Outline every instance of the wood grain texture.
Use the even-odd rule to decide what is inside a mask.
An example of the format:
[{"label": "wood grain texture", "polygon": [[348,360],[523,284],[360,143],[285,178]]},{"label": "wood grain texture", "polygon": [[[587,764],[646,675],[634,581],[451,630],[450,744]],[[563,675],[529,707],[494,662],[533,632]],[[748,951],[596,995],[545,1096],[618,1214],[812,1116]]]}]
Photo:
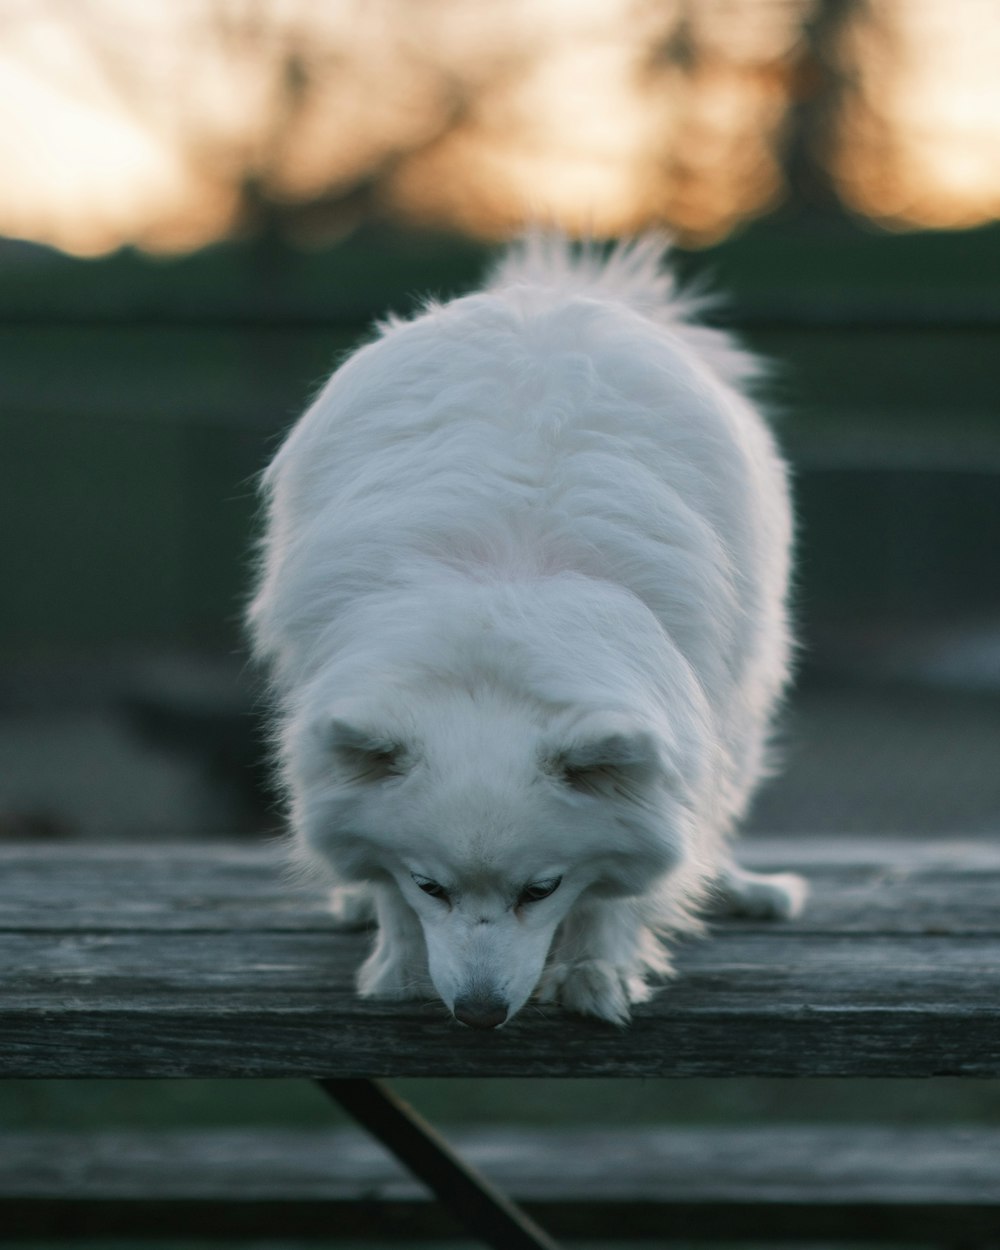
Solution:
[{"label": "wood grain texture", "polygon": [[[984,1128],[891,1129],[857,1125],[824,1127],[784,1125],[750,1129],[706,1128],[622,1130],[464,1129],[449,1134],[453,1147],[560,1236],[664,1235],[682,1223],[685,1237],[793,1234],[878,1239],[880,1234],[953,1243],[957,1235],[995,1236],[1000,1230],[1000,1130]],[[85,1228],[93,1235],[139,1235],[150,1228],[229,1235],[253,1228],[257,1238],[398,1231],[406,1223],[426,1236],[450,1232],[448,1221],[423,1188],[373,1141],[359,1131],[225,1131],[0,1134],[0,1221],[38,1236]]]},{"label": "wood grain texture", "polygon": [[0,1076],[367,1076],[1000,1075],[1000,846],[987,840],[771,839],[745,847],[744,861],[760,868],[799,868],[810,877],[814,894],[804,918],[791,924],[719,921],[708,939],[684,943],[677,951],[678,978],[641,1009],[627,1030],[532,1005],[500,1032],[482,1034],[458,1026],[439,1003],[362,1003],[353,994],[353,976],[371,937],[338,932],[324,910],[322,893],[286,885],[275,849],[233,844],[164,847],[0,848]]}]

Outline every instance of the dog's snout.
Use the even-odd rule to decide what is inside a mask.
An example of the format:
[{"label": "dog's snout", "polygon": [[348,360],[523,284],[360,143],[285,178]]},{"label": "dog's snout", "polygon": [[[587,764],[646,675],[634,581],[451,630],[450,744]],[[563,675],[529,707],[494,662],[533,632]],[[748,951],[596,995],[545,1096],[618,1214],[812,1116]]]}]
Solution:
[{"label": "dog's snout", "polygon": [[497,995],[472,995],[461,996],[455,1000],[453,1011],[455,1018],[467,1026],[478,1029],[492,1029],[502,1025],[508,1018],[509,1004]]}]

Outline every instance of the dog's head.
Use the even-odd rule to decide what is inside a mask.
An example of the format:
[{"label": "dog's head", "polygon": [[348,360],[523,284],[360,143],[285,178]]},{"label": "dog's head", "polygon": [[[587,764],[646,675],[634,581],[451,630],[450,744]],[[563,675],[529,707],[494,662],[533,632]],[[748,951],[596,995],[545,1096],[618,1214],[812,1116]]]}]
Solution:
[{"label": "dog's head", "polygon": [[305,729],[292,754],[301,772],[293,782],[297,834],[310,851],[330,863],[342,880],[390,882],[421,920],[431,978],[445,1005],[465,1024],[486,1029],[504,1023],[523,1006],[538,983],[556,931],[580,896],[639,896],[651,890],[687,853],[684,803],[678,796],[678,779],[660,735],[636,716],[612,709],[546,715],[538,705],[480,690],[456,690],[432,700],[399,698],[378,708],[366,702],[338,706]]}]

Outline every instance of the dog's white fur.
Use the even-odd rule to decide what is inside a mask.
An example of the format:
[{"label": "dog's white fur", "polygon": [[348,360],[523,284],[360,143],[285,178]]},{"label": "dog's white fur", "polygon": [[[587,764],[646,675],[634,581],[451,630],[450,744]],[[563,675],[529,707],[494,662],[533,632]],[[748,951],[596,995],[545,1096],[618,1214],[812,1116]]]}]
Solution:
[{"label": "dog's white fur", "polygon": [[787,677],[789,646],[785,607],[791,528],[785,468],[746,389],[756,364],[722,333],[698,325],[661,266],[662,243],[645,238],[607,254],[534,235],[510,250],[484,290],[380,327],[379,336],[340,366],[285,442],[264,478],[268,510],[262,577],[249,617],[257,654],[270,662],[281,705],[279,752],[298,852],[332,870],[338,913],[355,922],[374,904],[379,935],[357,982],[363,995],[403,998],[434,992],[467,1023],[488,1027],[515,1013],[531,996],[621,1023],[650,993],[647,976],[670,971],[661,937],[699,926],[694,914],[714,886],[730,905],[760,914],[791,915],[804,898],[798,877],[761,878],[734,867],[726,843],[762,774],[770,716]]}]

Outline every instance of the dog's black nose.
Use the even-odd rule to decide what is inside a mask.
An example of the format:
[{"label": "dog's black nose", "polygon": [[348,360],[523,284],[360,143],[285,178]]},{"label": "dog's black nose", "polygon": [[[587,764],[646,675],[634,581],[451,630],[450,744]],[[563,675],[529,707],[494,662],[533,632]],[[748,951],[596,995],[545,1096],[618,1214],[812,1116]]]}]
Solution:
[{"label": "dog's black nose", "polygon": [[504,1023],[508,1016],[508,1005],[500,996],[490,995],[466,995],[455,1000],[453,1011],[456,1019],[467,1026],[478,1029],[493,1029]]}]

